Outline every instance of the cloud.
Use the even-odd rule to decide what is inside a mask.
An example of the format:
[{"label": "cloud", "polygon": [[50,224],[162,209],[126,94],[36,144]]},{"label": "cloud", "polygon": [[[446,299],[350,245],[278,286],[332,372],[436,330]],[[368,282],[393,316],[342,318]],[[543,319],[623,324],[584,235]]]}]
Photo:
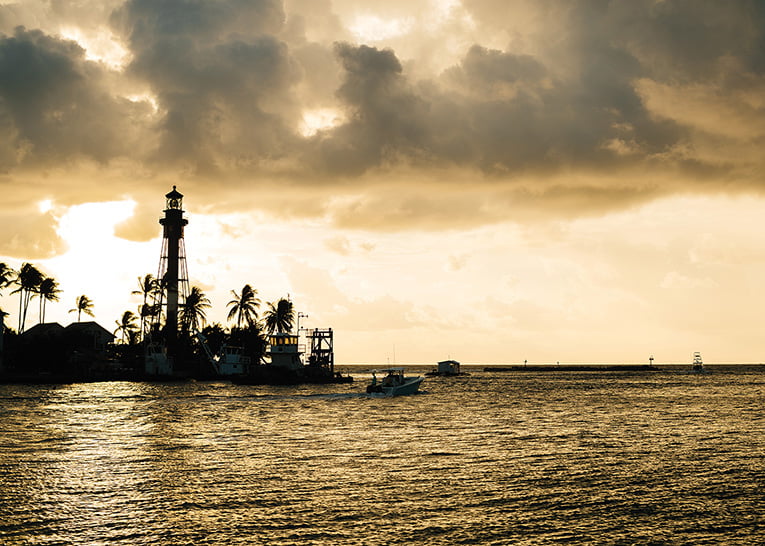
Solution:
[{"label": "cloud", "polygon": [[294,291],[295,301],[299,301],[302,308],[306,310],[316,324],[331,324],[334,328],[352,331],[372,331],[378,329],[390,329],[392,325],[396,325],[394,329],[405,329],[421,325],[427,320],[424,313],[415,308],[414,304],[385,294],[375,298],[362,298],[333,277],[330,272],[293,258],[283,258],[287,274]]},{"label": "cloud", "polygon": [[111,16],[112,25],[126,41],[134,58],[126,69],[130,75],[147,83],[159,102],[163,115],[157,128],[160,144],[153,157],[156,161],[186,164],[203,173],[217,173],[221,170],[246,168],[265,158],[283,155],[291,144],[297,111],[290,96],[290,88],[299,78],[299,68],[290,55],[288,48],[277,36],[285,22],[281,3],[273,0],[209,2],[198,0],[175,0],[164,2],[133,0],[127,2]]},{"label": "cloud", "polygon": [[156,238],[161,231],[161,227],[158,228],[158,217],[160,213],[157,207],[141,206],[137,206],[130,217],[123,221],[115,225],[114,232],[115,236],[131,241],[142,242]]},{"label": "cloud", "polygon": [[19,208],[9,208],[3,207],[0,211],[0,231],[2,235],[0,239],[0,255],[13,257],[23,260],[38,260],[52,257],[65,251],[67,247],[65,243],[57,233],[58,219],[52,211],[42,213],[34,208],[21,205]]},{"label": "cloud", "polygon": [[[339,1],[221,0],[128,0],[124,2],[33,3],[0,7],[0,169],[16,184],[39,174],[46,191],[62,191],[74,196],[78,178],[97,177],[110,182],[98,189],[98,199],[133,198],[144,211],[156,186],[183,182],[210,211],[256,209],[280,216],[323,216],[343,227],[380,229],[441,228],[537,217],[568,217],[622,208],[672,193],[761,189],[765,107],[761,97],[765,82],[765,9],[757,2],[729,3],[677,0],[606,3],[593,1],[465,0],[440,13],[426,11],[424,1],[394,2],[378,8]],[[354,43],[349,28],[361,16],[408,23],[374,44]],[[123,65],[94,60],[94,32],[100,32],[125,51]],[[438,67],[424,45],[448,39],[450,66]],[[321,110],[332,123],[301,133],[307,113]],[[83,20],[82,44],[63,37],[76,26]],[[135,218],[118,229],[124,236],[144,238],[128,228]]]},{"label": "cloud", "polygon": [[0,128],[5,134],[0,151],[0,168],[6,171],[16,168],[34,168],[64,164],[83,159],[104,163],[121,156],[135,155],[140,158],[144,133],[139,126],[151,115],[147,105],[112,95],[107,68],[85,59],[84,50],[75,42],[46,35],[40,31],[17,27],[12,36],[0,36]]}]

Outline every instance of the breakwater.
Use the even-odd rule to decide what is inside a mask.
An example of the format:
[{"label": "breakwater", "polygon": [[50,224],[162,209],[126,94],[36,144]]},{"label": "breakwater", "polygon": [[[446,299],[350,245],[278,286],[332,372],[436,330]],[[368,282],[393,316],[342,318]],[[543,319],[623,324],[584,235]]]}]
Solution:
[{"label": "breakwater", "polygon": [[535,372],[540,371],[544,372],[561,371],[660,371],[660,368],[652,365],[536,365],[530,366],[515,365],[511,366],[500,366],[484,367],[483,370],[487,372],[504,372],[523,371],[528,372],[533,371]]}]

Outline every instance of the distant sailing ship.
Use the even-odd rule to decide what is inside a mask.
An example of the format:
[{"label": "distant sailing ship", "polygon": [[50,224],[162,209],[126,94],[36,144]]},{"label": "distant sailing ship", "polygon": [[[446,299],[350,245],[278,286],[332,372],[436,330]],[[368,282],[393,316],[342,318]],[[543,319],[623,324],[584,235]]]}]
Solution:
[{"label": "distant sailing ship", "polygon": [[693,352],[693,358],[692,367],[691,369],[692,373],[708,373],[703,364],[702,358],[700,352]]}]

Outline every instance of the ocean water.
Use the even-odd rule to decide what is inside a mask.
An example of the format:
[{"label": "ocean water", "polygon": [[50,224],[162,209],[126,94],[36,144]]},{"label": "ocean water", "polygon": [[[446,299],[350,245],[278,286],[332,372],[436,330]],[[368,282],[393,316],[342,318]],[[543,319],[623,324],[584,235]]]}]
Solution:
[{"label": "ocean water", "polygon": [[368,372],[352,371],[358,382],[348,385],[285,387],[237,386],[223,382],[162,384],[120,382],[48,386],[0,385],[0,544],[68,545],[231,544],[386,544],[765,544],[765,368],[725,367],[704,375],[664,372],[476,372],[456,378],[427,378],[419,395],[391,398],[363,394]]}]

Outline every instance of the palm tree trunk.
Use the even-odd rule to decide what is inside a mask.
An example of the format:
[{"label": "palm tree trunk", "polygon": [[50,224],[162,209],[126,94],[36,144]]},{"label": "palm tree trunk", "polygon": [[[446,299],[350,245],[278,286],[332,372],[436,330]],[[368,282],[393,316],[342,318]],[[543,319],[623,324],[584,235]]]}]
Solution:
[{"label": "palm tree trunk", "polygon": [[23,311],[22,328],[22,332],[25,327],[25,323],[28,309],[31,298],[31,290],[27,290],[26,295],[24,299],[24,307]]},{"label": "palm tree trunk", "polygon": [[18,327],[18,332],[19,334],[23,332],[22,327],[22,305],[24,289],[20,289],[19,294],[20,299],[19,300],[19,306]]},{"label": "palm tree trunk", "polygon": [[141,317],[141,340],[143,340],[146,334],[146,319],[145,315],[146,311],[147,295],[146,291],[144,291],[143,296],[143,306],[140,313]]}]

